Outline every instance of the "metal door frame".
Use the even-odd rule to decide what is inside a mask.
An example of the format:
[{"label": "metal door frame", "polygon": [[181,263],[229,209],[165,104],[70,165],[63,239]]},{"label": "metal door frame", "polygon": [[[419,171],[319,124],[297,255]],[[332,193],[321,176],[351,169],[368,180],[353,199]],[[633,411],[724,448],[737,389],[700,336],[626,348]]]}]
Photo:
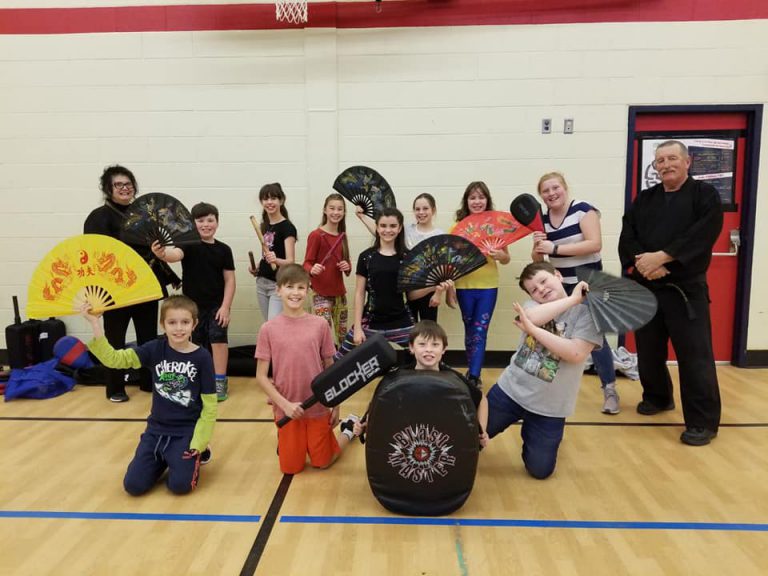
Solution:
[{"label": "metal door frame", "polygon": [[627,158],[625,182],[625,210],[630,206],[633,180],[635,176],[632,169],[636,122],[639,115],[650,115],[706,114],[741,113],[746,116],[746,149],[740,225],[741,233],[741,254],[737,266],[736,302],[734,313],[734,328],[731,364],[740,367],[768,366],[768,351],[755,351],[751,354],[747,349],[747,342],[755,228],[757,191],[763,109],[763,104],[744,104],[742,105],[677,105],[655,106],[630,106],[628,118]]}]

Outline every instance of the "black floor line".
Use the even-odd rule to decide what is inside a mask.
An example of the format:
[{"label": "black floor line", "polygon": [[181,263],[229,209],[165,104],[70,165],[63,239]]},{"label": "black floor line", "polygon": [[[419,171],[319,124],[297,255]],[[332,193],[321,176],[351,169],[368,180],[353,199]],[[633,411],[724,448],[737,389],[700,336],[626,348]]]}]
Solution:
[{"label": "black floor line", "polygon": [[[607,427],[681,427],[685,425],[684,422],[674,422],[670,423],[656,422],[601,422],[580,421],[576,422],[566,422],[566,426],[593,426],[598,427],[602,426]],[[752,427],[759,428],[768,427],[768,423],[720,423],[719,427],[743,428]]]},{"label": "black floor line", "polygon": [[277,489],[267,513],[262,520],[260,528],[250,551],[240,572],[240,576],[253,576],[263,553],[274,525],[278,517],[281,508],[293,478],[293,475],[285,474],[282,479]]},{"label": "black floor line", "polygon": [[[89,422],[146,422],[147,417],[137,418],[117,418],[95,417],[51,417],[29,416],[1,416],[0,421],[56,421]],[[270,418],[256,418],[252,419],[242,418],[218,418],[216,423],[274,423],[274,420]]]},{"label": "black floor line", "polygon": [[[0,416],[0,421],[43,421],[66,422],[146,422],[146,418],[127,418],[51,417],[29,416]],[[630,422],[608,421],[567,421],[565,426],[606,427],[679,427],[684,426],[684,422]],[[274,420],[270,418],[219,418],[216,423],[265,423],[274,424]],[[728,428],[768,428],[768,422],[749,422],[747,423],[721,423],[719,427]],[[518,425],[522,423],[518,422],[512,425]]]}]

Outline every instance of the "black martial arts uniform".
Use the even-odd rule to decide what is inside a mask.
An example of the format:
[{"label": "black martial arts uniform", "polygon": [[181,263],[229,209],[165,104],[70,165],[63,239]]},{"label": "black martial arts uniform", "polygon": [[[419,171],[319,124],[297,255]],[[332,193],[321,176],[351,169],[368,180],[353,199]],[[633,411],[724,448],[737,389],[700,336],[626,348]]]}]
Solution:
[{"label": "black martial arts uniform", "polygon": [[[672,404],[672,383],[666,366],[668,339],[672,341],[679,364],[680,384],[684,418],[687,428],[705,428],[716,432],[720,423],[721,405],[712,345],[708,287],[706,277],[713,246],[722,228],[723,220],[721,201],[717,190],[710,184],[688,177],[679,190],[665,193],[662,183],[642,191],[624,216],[619,243],[619,256],[624,270],[632,270],[632,278],[653,291],[658,299],[658,311],[650,323],[636,331],[639,375],[643,389],[643,399],[662,409]],[[635,255],[661,250],[675,259],[666,264],[669,274],[657,280],[647,280],[634,269]]]}]

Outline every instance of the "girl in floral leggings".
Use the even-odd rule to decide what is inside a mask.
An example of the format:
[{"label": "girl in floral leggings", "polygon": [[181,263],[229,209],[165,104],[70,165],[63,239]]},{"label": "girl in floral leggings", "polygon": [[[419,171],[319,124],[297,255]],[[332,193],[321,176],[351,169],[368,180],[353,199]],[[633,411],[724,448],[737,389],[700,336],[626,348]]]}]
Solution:
[{"label": "girl in floral leggings", "polygon": [[[486,347],[487,335],[497,298],[499,281],[497,263],[506,264],[511,260],[506,247],[499,250],[491,250],[487,256],[487,263],[480,269],[456,281],[456,291],[465,331],[465,345],[468,367],[467,378],[474,384],[481,386],[482,382],[480,378]],[[456,223],[470,215],[494,209],[490,191],[483,181],[475,181],[468,185],[462,198],[461,206],[456,213]]]}]

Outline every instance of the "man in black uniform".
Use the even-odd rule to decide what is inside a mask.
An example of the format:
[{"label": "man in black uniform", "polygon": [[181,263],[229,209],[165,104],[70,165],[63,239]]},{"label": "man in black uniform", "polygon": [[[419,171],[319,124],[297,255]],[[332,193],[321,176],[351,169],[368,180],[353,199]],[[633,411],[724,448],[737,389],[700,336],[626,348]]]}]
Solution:
[{"label": "man in black uniform", "polygon": [[717,435],[721,412],[720,397],[712,345],[708,287],[706,277],[713,246],[721,230],[723,221],[721,202],[717,190],[708,183],[695,180],[688,175],[690,160],[687,149],[681,142],[672,140],[663,143],[656,149],[654,166],[660,175],[661,183],[642,191],[624,216],[619,245],[619,254],[623,269],[630,271],[633,278],[654,292],[658,301],[658,312],[647,325],[636,331],[639,373],[643,391],[643,399],[637,406],[638,413],[647,416],[674,409],[671,378],[666,366],[668,342],[671,338],[678,361],[683,412],[686,428],[680,438],[683,443],[696,446],[706,445]]}]

